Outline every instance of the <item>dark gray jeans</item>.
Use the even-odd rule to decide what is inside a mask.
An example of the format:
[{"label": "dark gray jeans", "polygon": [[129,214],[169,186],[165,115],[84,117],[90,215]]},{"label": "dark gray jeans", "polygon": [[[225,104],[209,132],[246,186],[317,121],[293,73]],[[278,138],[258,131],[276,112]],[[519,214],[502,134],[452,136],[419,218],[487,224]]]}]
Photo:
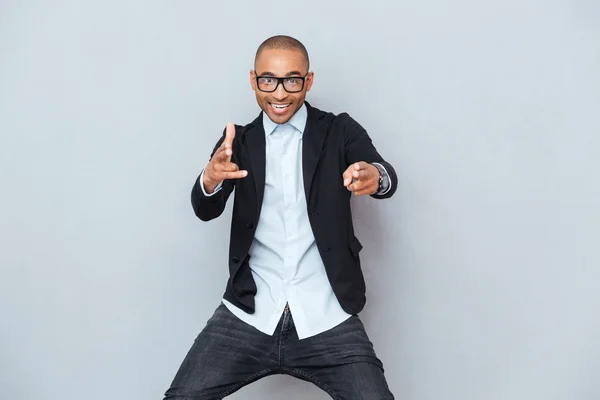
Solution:
[{"label": "dark gray jeans", "polygon": [[378,358],[358,316],[353,316],[337,326],[321,334],[301,340],[297,336],[291,312],[284,313],[273,336],[264,334],[235,316],[221,303],[190,349],[163,400],[207,400],[220,399],[233,393],[248,384],[268,375],[286,374],[311,382],[329,394],[333,399],[348,400],[383,400],[394,399],[385,380],[382,363]]}]

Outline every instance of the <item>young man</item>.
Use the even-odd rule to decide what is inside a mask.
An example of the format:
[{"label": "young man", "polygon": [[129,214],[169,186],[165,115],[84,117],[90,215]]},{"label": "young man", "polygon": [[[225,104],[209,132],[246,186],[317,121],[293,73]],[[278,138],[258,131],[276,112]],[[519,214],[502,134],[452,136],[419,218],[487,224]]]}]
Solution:
[{"label": "young man", "polygon": [[229,278],[222,302],[197,338],[166,393],[165,400],[221,399],[254,381],[271,374],[288,374],[313,383],[325,391],[334,399],[383,400],[394,398],[388,388],[382,366],[358,316],[365,303],[365,284],[358,256],[362,246],[354,234],[350,204],[351,195],[369,195],[376,199],[390,198],[396,190],[397,178],[393,167],[379,155],[366,131],[346,113],[335,115],[313,107],[304,99],[313,82],[307,51],[299,41],[287,36],[275,36],[262,43],[256,54],[254,70],[250,72],[250,82],[262,111],[256,120],[245,126],[228,125],[211,155],[210,161],[194,184],[191,199],[195,214],[205,222],[221,216],[230,195],[235,188],[229,252]]}]

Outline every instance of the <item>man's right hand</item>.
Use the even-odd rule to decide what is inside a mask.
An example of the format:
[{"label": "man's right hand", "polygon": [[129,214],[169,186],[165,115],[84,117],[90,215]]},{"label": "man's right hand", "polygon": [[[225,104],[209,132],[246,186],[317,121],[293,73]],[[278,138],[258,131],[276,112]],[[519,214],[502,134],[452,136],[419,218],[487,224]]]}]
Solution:
[{"label": "man's right hand", "polygon": [[228,123],[226,129],[226,135],[224,141],[214,154],[204,171],[203,180],[204,189],[208,193],[213,193],[216,187],[226,179],[237,179],[247,177],[247,171],[243,170],[239,170],[239,168],[236,164],[231,162],[232,150],[232,146],[235,135],[235,128],[232,123]]}]

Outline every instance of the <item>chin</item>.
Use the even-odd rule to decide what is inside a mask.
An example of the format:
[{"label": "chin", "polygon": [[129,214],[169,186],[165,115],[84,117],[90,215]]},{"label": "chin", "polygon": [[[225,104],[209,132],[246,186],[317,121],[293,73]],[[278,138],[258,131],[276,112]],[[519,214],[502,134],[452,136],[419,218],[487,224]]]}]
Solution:
[{"label": "chin", "polygon": [[290,120],[292,115],[288,116],[275,115],[268,113],[267,114],[271,120],[277,124],[284,124]]}]

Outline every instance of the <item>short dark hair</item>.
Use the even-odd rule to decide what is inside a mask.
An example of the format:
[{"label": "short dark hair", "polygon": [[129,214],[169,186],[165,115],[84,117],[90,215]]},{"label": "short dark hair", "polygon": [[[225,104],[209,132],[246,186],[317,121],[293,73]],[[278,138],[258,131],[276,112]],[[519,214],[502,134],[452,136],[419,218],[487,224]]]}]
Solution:
[{"label": "short dark hair", "polygon": [[284,35],[277,35],[269,38],[264,41],[258,48],[256,52],[255,59],[255,64],[256,66],[256,61],[261,53],[265,50],[271,49],[286,50],[291,50],[300,52],[306,60],[308,68],[310,68],[310,64],[309,57],[308,53],[304,45],[298,40],[292,37]]}]

